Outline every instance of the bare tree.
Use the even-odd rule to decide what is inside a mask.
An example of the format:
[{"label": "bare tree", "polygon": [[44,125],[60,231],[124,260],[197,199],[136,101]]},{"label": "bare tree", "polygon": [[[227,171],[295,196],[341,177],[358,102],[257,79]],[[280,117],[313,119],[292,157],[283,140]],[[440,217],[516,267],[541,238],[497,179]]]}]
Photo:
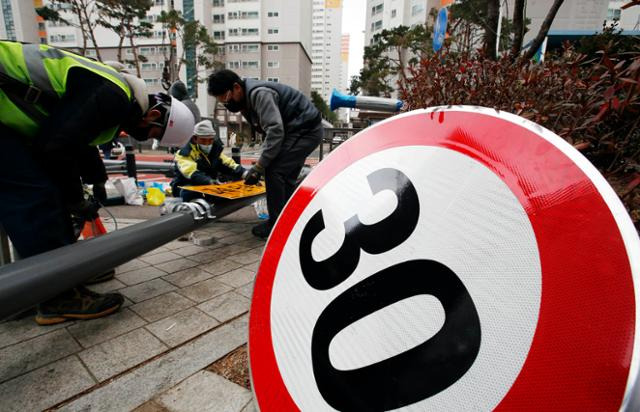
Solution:
[{"label": "bare tree", "polygon": [[497,39],[498,25],[499,23],[500,0],[487,0],[486,26],[485,35],[485,49],[488,57],[494,60],[497,58],[497,51],[496,47]]},{"label": "bare tree", "polygon": [[514,36],[512,45],[511,50],[511,55],[513,58],[517,58],[521,50],[524,36],[525,28],[525,17],[526,13],[525,4],[525,0],[515,0],[514,7],[513,22],[513,26]]},{"label": "bare tree", "polygon": [[[84,56],[86,52],[88,41],[90,40],[96,52],[96,56],[99,61],[102,61],[100,50],[97,43],[94,31],[100,21],[98,8],[95,0],[51,0],[51,7],[44,7],[37,9],[38,14],[46,20],[62,22],[66,24],[80,29],[83,38],[82,43],[81,52]],[[77,21],[65,17],[57,11],[61,9],[67,9],[76,17]]]},{"label": "bare tree", "polygon": [[528,60],[532,58],[542,44],[560,7],[563,3],[564,0],[555,0],[552,6],[544,20],[540,29],[537,35],[533,41],[531,45],[524,55],[524,59]]}]

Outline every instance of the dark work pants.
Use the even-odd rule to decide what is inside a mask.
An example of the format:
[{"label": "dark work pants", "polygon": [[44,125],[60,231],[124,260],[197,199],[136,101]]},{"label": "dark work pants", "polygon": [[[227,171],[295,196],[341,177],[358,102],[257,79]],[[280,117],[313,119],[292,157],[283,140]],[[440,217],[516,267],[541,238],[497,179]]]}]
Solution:
[{"label": "dark work pants", "polygon": [[70,217],[63,205],[58,191],[45,172],[34,158],[30,149],[26,144],[26,138],[0,124],[0,221],[20,256],[24,258],[45,252],[75,242]]},{"label": "dark work pants", "polygon": [[307,131],[296,137],[290,135],[286,136],[288,141],[295,141],[291,147],[284,147],[279,154],[269,165],[265,170],[265,176],[267,205],[269,216],[269,223],[273,226],[285,205],[294,192],[296,185],[296,181],[304,164],[305,160],[319,145],[323,136],[323,129],[320,124],[315,128]]}]

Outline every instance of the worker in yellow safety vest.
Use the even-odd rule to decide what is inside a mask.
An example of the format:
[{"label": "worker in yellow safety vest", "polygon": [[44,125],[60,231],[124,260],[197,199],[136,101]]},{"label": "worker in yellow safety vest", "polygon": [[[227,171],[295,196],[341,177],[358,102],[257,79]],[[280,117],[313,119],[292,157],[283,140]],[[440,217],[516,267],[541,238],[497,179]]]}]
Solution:
[{"label": "worker in yellow safety vest", "polygon": [[[156,138],[165,146],[181,146],[191,137],[194,121],[191,111],[182,103],[163,93],[149,94],[144,81],[121,70],[123,66],[104,64],[68,51],[44,45],[0,41],[0,221],[20,256],[25,258],[75,242],[70,215],[95,215],[95,207],[84,199],[79,172],[80,159],[87,145],[93,146],[111,141],[121,129],[137,140]],[[39,324],[53,324],[72,319],[87,319],[105,316],[118,310],[124,300],[120,294],[96,294],[81,286],[76,287],[39,305],[36,320]]]}]

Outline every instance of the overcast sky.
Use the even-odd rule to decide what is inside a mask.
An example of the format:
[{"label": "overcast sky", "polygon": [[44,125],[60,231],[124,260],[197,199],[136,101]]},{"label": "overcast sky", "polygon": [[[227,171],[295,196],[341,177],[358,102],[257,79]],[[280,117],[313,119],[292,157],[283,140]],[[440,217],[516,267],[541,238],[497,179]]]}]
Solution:
[{"label": "overcast sky", "polygon": [[342,29],[342,33],[350,35],[349,59],[348,64],[348,71],[349,83],[352,76],[358,75],[363,64],[362,59],[364,48],[365,15],[366,11],[366,0],[343,0]]}]

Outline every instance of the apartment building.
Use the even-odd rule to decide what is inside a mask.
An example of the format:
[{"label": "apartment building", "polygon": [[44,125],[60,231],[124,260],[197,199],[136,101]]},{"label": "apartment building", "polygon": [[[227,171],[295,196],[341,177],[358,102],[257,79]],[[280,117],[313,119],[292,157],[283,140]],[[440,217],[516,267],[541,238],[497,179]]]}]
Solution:
[{"label": "apartment building", "polygon": [[335,88],[343,92],[348,92],[350,85],[350,80],[348,74],[349,65],[348,64],[349,56],[350,38],[350,34],[343,34],[341,37],[340,62],[341,62],[340,73],[340,81],[339,86]]},{"label": "apartment building", "polygon": [[35,12],[35,7],[41,7],[41,0],[0,0],[0,39],[37,43],[44,42],[41,40],[45,35],[44,31],[45,29],[42,18],[38,17]]},{"label": "apartment building", "polygon": [[626,31],[640,31],[640,5],[638,5],[624,9],[621,7],[630,2],[630,0],[610,0],[608,5],[607,16],[607,21],[611,23],[614,19],[618,21],[618,27]]},{"label": "apartment building", "polygon": [[335,88],[341,88],[341,68],[342,64],[341,53],[342,0],[313,0],[312,27],[312,57],[313,63],[312,67],[311,88],[322,96],[325,102],[329,102],[331,91]]},{"label": "apartment building", "polygon": [[401,25],[408,26],[412,26],[418,24],[425,24],[429,15],[429,11],[433,8],[439,9],[440,5],[440,0],[367,0],[366,5],[365,46],[370,45],[374,35],[385,29],[390,29]]}]

